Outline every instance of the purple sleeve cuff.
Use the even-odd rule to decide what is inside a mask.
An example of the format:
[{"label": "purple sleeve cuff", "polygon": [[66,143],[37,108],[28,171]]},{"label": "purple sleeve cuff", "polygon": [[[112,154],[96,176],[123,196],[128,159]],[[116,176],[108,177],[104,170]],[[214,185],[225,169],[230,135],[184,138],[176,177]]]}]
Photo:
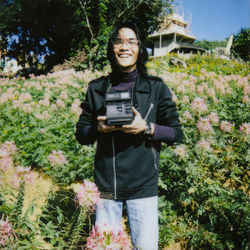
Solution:
[{"label": "purple sleeve cuff", "polygon": [[152,140],[157,141],[168,142],[172,142],[174,140],[175,136],[175,132],[174,128],[166,126],[161,126],[157,124],[153,124],[155,125],[155,132],[152,138]]}]

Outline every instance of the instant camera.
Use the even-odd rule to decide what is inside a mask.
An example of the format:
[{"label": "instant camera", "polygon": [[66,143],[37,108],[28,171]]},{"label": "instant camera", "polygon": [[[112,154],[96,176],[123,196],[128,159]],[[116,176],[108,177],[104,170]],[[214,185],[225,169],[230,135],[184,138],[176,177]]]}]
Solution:
[{"label": "instant camera", "polygon": [[129,92],[115,92],[113,93],[107,93],[105,97],[106,113],[106,124],[110,126],[120,126],[128,124],[131,124],[134,118],[134,115],[132,109],[132,102],[131,93]]}]

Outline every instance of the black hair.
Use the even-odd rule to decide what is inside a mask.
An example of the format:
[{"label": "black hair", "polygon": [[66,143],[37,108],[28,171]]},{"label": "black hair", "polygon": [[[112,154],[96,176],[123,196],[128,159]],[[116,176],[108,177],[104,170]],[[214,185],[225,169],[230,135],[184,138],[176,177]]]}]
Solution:
[{"label": "black hair", "polygon": [[117,38],[119,34],[119,30],[123,28],[128,28],[132,29],[135,33],[138,41],[139,51],[137,61],[137,68],[138,72],[146,77],[147,73],[146,63],[148,60],[148,53],[146,48],[143,43],[143,38],[138,26],[133,22],[131,21],[125,21],[127,22],[122,22],[115,25],[112,32],[111,32],[108,43],[107,53],[107,57],[110,63],[111,67],[113,71],[117,69],[117,64],[115,58],[113,46],[113,43]]}]

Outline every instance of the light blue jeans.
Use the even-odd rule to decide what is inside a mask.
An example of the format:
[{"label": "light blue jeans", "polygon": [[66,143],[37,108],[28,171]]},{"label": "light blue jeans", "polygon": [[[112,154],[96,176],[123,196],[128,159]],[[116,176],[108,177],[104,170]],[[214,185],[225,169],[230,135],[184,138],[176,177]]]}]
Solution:
[{"label": "light blue jeans", "polygon": [[95,224],[100,228],[104,228],[106,226],[110,227],[113,229],[119,228],[121,224],[122,216],[123,205],[125,202],[127,212],[130,230],[131,238],[134,249],[149,250],[157,250],[158,248],[158,196],[152,197],[139,199],[125,200],[124,202],[121,200],[112,200],[102,199],[97,207],[96,212],[96,220]]}]

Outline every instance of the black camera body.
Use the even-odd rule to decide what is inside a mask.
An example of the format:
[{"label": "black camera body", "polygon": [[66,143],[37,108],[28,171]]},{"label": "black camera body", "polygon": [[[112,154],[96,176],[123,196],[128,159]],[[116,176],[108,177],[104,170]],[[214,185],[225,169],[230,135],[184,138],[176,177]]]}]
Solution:
[{"label": "black camera body", "polygon": [[132,102],[131,93],[127,91],[125,92],[121,92],[107,93],[105,97],[106,113],[106,124],[110,126],[120,126],[128,124],[131,124],[134,118],[134,115],[132,109]]}]

